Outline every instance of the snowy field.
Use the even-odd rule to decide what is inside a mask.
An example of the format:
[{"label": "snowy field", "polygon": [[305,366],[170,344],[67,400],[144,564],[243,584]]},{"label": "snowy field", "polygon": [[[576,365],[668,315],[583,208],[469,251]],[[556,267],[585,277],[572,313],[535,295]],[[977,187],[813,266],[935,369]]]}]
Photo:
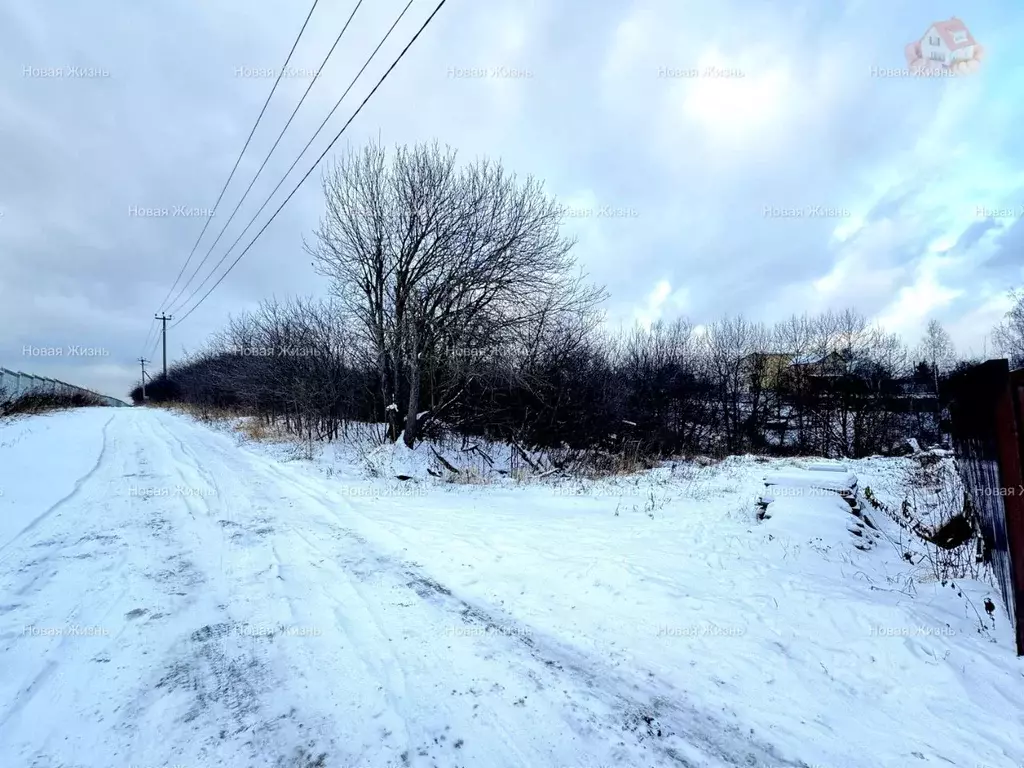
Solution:
[{"label": "snowy field", "polygon": [[[369,456],[351,446],[331,446],[309,461],[287,446],[246,441],[230,428],[212,429],[182,416],[153,409],[90,409],[0,424],[0,767],[155,766],[273,768],[708,766],[851,768],[890,766],[1020,768],[1024,763],[1024,669],[1001,606],[989,617],[982,604],[997,593],[984,581],[939,584],[926,564],[903,560],[898,526],[865,505],[878,530],[866,534],[837,495],[777,492],[767,520],[757,519],[765,474],[794,472],[794,463],[737,457],[715,465],[680,464],[617,480],[447,483],[426,474],[428,447]],[[910,459],[849,462],[860,488],[898,508]]]}]

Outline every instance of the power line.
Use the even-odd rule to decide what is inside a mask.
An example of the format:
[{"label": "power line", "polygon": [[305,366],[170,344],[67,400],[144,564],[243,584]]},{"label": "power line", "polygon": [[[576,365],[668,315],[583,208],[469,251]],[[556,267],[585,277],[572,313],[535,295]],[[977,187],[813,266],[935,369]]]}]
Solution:
[{"label": "power line", "polygon": [[[315,73],[305,91],[280,132],[256,173],[205,255],[187,281],[178,292],[171,302],[172,306],[168,308],[172,311],[178,306],[186,305],[189,299],[178,305],[178,300],[199,273],[240,208],[263,171],[314,85],[333,54],[363,1],[358,0],[348,19]],[[193,294],[193,296],[201,289],[201,285]]]},{"label": "power line", "polygon": [[304,32],[313,13],[318,4],[319,0],[314,0],[310,9],[276,78],[273,86],[247,138],[221,191],[213,208],[208,215],[202,230],[179,273],[160,305],[163,308],[191,260],[217,209],[229,185],[252,138],[266,111],[272,97]]},{"label": "power line", "polygon": [[448,0],[440,0],[437,6],[370,92],[294,188],[259,231],[223,274],[195,305],[190,308],[172,327],[176,327],[201,305],[212,292],[218,286],[250,249],[315,169],[376,92]]},{"label": "power line", "polygon": [[178,310],[188,304],[201,290],[212,277],[249,230],[253,224],[270,202],[314,141],[318,136],[384,44],[410,8],[414,0],[409,1],[356,75],[307,143],[263,203],[215,266],[200,283],[186,300],[177,305]]},{"label": "power line", "polygon": [[[181,268],[174,282],[161,302],[161,306],[165,305],[181,278],[194,255],[203,237],[239,166],[240,162],[252,139],[262,119],[304,32],[320,0],[314,0],[306,17],[293,43],[253,126],[235,162],[231,171],[220,192],[213,208],[207,216],[204,225],[187,258]],[[153,340],[153,345],[150,349],[150,337],[156,327],[156,319],[152,320],[143,345],[144,350],[149,348],[149,352],[144,352],[142,356],[149,357],[155,349],[159,334]]]},{"label": "power line", "polygon": [[142,349],[143,349],[143,355],[145,355],[145,349],[149,346],[151,336],[156,325],[155,317],[151,322],[144,341]]},{"label": "power line", "polygon": [[146,351],[143,356],[149,358],[152,356],[156,349],[161,337],[159,331],[158,331],[153,340]]}]

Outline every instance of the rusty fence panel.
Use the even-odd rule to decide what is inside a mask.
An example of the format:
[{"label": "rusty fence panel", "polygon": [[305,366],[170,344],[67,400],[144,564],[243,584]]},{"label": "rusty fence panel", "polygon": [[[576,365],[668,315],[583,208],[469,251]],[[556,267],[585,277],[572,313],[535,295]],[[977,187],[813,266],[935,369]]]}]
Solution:
[{"label": "rusty fence panel", "polygon": [[991,360],[953,376],[948,385],[950,428],[958,468],[980,522],[988,559],[992,564],[1004,604],[1015,630],[1018,655],[1024,655],[1024,472],[1021,465],[1024,452],[1024,370],[1011,372],[1007,360]]}]

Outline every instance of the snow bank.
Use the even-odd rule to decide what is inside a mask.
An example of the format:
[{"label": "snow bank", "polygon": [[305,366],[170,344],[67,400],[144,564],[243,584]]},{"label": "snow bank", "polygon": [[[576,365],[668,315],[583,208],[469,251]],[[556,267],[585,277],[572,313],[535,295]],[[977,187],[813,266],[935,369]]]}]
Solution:
[{"label": "snow bank", "polygon": [[838,461],[825,459],[813,459],[803,461],[798,464],[802,469],[817,472],[832,472],[847,473],[849,469],[847,465]]},{"label": "snow bank", "polygon": [[[341,698],[377,696],[378,677],[391,707],[407,716],[388,731],[417,726],[438,708],[450,707],[471,729],[474,716],[459,708],[454,690],[435,683],[437,669],[465,668],[466,687],[478,692],[495,688],[489,666],[462,664],[469,645],[447,646],[430,632],[413,632],[398,618],[432,600],[516,629],[514,643],[482,646],[501,632],[480,640],[482,651],[515,667],[480,712],[479,729],[527,710],[536,728],[511,731],[473,765],[529,764],[513,748],[533,744],[559,710],[584,712],[565,691],[583,687],[644,703],[616,733],[642,728],[649,761],[620,759],[618,765],[654,765],[865,766],[1018,766],[1024,763],[1024,660],[1017,659],[1003,609],[987,617],[982,600],[999,596],[987,582],[941,583],[902,559],[897,542],[905,533],[881,515],[871,530],[839,494],[867,485],[896,509],[912,459],[855,460],[841,469],[828,462],[763,462],[735,457],[706,468],[688,464],[597,482],[581,480],[476,486],[439,482],[430,476],[429,445],[410,452],[399,444],[371,454],[380,479],[366,480],[364,454],[340,446],[288,467],[287,478],[309,476],[300,493],[286,486],[274,462],[237,461],[256,481],[226,478],[239,522],[250,514],[247,494],[257,481],[267,493],[260,507],[268,525],[295,537],[251,547],[245,560],[224,561],[241,573],[253,606],[310,613],[329,607],[359,641],[357,657],[332,635],[321,647],[336,654],[361,677]],[[422,576],[418,596],[382,575],[384,562],[401,562]],[[363,601],[346,583],[354,572],[368,593],[402,594],[401,604]],[[555,685],[526,664],[523,648],[542,655],[560,675]],[[600,726],[592,719],[590,728],[565,733],[572,744],[560,756],[593,740]],[[665,751],[679,742],[716,748],[715,759]],[[767,520],[758,521],[757,498],[775,493]],[[437,446],[442,455],[473,462],[474,453]],[[328,673],[319,654],[303,668]],[[736,759],[747,748],[772,759]],[[223,574],[219,559],[210,556],[208,573]],[[354,531],[362,549],[349,552]],[[552,765],[586,765],[581,758]],[[398,472],[416,479],[396,483]],[[195,535],[197,544],[217,537]],[[203,457],[218,456],[211,444]],[[501,699],[507,708],[487,709]]]},{"label": "snow bank", "polygon": [[789,488],[805,488],[835,491],[839,493],[855,493],[857,486],[857,479],[855,475],[847,471],[837,470],[786,470],[767,473],[764,477],[764,484],[769,487],[774,486]]},{"label": "snow bank", "polygon": [[[847,469],[812,467],[813,486],[830,492],[776,498],[770,519],[757,523],[756,500],[765,483],[764,463],[732,458],[716,466],[669,473],[662,469],[632,478],[557,486],[483,487],[443,486],[416,498],[362,500],[352,508],[360,532],[377,545],[418,562],[463,601],[504,612],[511,624],[528,627],[535,642],[553,642],[650,688],[655,696],[724,718],[720,725],[774,746],[779,762],[845,768],[928,764],[1014,766],[1024,762],[1024,664],[1014,656],[1012,635],[1000,608],[993,622],[983,618],[982,599],[996,594],[986,583],[958,583],[955,590],[923,579],[889,543],[901,536],[886,517],[875,522],[885,530],[875,531],[858,519],[838,493],[865,484],[894,487],[907,459],[852,462]],[[791,464],[771,462],[768,477],[786,487],[800,487]]]}]

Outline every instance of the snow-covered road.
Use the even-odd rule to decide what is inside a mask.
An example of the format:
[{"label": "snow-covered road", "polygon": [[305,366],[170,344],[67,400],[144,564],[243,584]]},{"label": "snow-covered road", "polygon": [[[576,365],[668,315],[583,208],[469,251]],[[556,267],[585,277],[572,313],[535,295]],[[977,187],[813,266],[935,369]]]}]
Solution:
[{"label": "snow-covered road", "polygon": [[0,431],[0,766],[272,766],[284,768],[373,768],[379,766],[772,766],[803,765],[678,696],[665,697],[666,685],[614,666],[533,626],[517,625],[513,617],[452,590],[417,563],[387,554],[357,532],[355,502],[336,483],[239,447],[232,438],[167,412],[150,409],[93,409],[16,421]]}]

